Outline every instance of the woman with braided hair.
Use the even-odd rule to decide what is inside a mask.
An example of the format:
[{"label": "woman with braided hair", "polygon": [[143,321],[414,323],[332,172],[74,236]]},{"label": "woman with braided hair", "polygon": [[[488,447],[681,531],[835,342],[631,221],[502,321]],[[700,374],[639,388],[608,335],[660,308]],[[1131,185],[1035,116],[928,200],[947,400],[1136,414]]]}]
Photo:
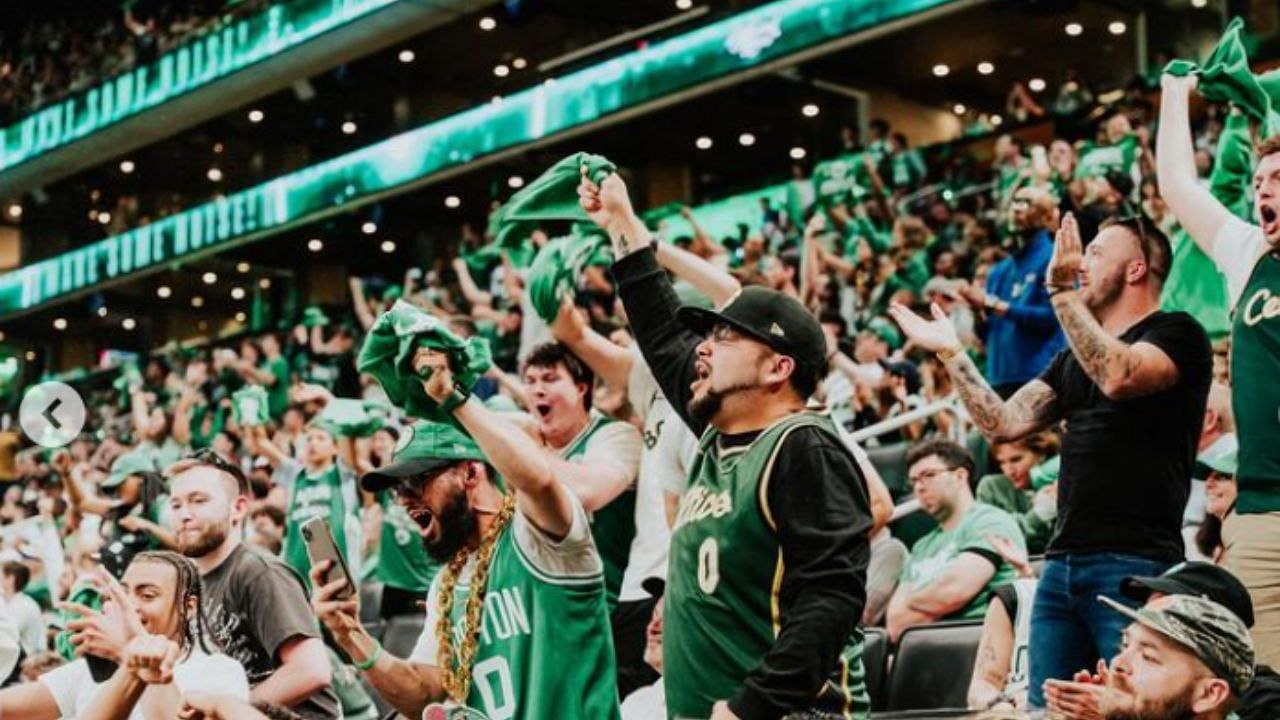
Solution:
[{"label": "woman with braided hair", "polygon": [[147,551],[136,554],[119,583],[104,571],[96,578],[107,600],[101,612],[70,603],[66,608],[83,616],[69,624],[75,645],[82,646],[93,636],[95,648],[113,644],[120,649],[113,659],[117,668],[105,682],[96,682],[84,657],[41,676],[40,681],[0,692],[0,715],[7,720],[106,720],[120,718],[143,720],[176,718],[186,693],[217,693],[247,700],[250,689],[242,666],[218,652],[204,618],[202,581],[194,562],[171,551]]}]

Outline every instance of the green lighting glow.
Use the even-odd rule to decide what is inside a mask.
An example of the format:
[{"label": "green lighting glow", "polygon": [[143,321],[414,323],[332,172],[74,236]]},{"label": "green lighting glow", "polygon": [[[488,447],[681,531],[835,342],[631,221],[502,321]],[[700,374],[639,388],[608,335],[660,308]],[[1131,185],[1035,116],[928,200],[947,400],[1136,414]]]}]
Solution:
[{"label": "green lighting glow", "polygon": [[274,5],[267,11],[229,25],[219,31],[196,38],[146,66],[142,66],[42,110],[0,130],[0,171],[10,168],[229,75],[248,66],[291,49],[323,33],[364,16],[398,0],[301,0]]},{"label": "green lighting glow", "polygon": [[573,129],[617,112],[641,106],[894,20],[949,3],[955,0],[779,0],[492,102],[431,123],[352,152],[70,252],[0,275],[0,315],[30,309],[58,298],[251,235],[264,236],[341,209],[358,206],[365,199],[498,152]]}]

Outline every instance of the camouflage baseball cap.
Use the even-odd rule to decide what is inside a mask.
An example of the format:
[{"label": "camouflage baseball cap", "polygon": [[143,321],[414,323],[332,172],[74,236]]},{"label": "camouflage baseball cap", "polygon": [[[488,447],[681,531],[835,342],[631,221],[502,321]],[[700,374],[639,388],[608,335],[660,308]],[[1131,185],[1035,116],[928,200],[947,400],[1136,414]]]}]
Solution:
[{"label": "camouflage baseball cap", "polygon": [[1187,595],[1167,595],[1134,610],[1106,597],[1099,596],[1100,601],[1118,612],[1184,646],[1214,672],[1216,676],[1226,680],[1235,693],[1242,694],[1251,683],[1254,675],[1255,657],[1253,644],[1248,630],[1242,620],[1224,606],[1202,597]]}]

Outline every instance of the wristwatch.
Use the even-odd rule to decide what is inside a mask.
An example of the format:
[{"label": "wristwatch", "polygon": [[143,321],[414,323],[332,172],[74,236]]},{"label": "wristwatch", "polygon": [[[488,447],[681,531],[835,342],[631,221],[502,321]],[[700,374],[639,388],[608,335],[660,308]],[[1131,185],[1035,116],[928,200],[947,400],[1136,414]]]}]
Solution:
[{"label": "wristwatch", "polygon": [[449,396],[441,403],[441,408],[446,412],[452,412],[457,408],[463,405],[470,399],[471,395],[470,391],[462,385],[455,382],[453,389]]}]

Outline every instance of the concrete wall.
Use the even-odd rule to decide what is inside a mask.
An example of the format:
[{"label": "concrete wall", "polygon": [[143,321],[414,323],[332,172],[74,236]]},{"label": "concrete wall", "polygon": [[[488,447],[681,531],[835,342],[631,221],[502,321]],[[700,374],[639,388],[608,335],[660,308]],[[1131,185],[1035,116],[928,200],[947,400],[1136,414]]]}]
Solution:
[{"label": "concrete wall", "polygon": [[959,136],[962,130],[961,120],[949,110],[918,103],[887,90],[866,88],[869,97],[868,118],[885,118],[896,132],[903,132],[914,147],[951,140]]}]

